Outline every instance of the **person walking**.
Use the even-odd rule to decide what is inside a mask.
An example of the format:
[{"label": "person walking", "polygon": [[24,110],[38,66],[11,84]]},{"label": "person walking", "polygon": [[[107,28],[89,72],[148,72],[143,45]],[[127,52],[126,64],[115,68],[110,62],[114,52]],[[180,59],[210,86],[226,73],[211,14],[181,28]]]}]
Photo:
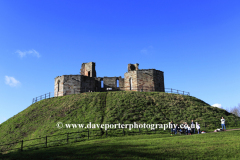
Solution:
[{"label": "person walking", "polygon": [[196,128],[194,121],[193,123],[193,119],[191,123],[192,133],[196,134],[195,133],[195,126]]},{"label": "person walking", "polygon": [[200,129],[200,124],[197,124],[198,135],[200,131],[201,134]]},{"label": "person walking", "polygon": [[221,122],[223,132],[224,131],[223,127],[224,127],[226,131],[225,123],[225,119],[222,117]]}]

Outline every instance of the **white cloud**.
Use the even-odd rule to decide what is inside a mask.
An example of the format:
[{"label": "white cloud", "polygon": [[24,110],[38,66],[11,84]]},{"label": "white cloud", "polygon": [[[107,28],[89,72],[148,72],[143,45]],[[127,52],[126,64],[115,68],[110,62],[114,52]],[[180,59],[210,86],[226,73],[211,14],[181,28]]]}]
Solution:
[{"label": "white cloud", "polygon": [[21,83],[13,77],[5,76],[5,83],[10,86],[13,87],[19,86]]},{"label": "white cloud", "polygon": [[148,54],[152,52],[153,48],[153,46],[150,46],[141,50],[139,51],[144,54]]},{"label": "white cloud", "polygon": [[147,49],[143,49],[142,48],[141,53],[147,54],[148,52],[148,50]]},{"label": "white cloud", "polygon": [[21,58],[27,55],[27,54],[35,56],[39,58],[40,56],[40,54],[35,50],[34,49],[27,51],[22,51],[18,50],[14,53],[18,53]]},{"label": "white cloud", "polygon": [[153,49],[153,46],[149,46],[148,48]]},{"label": "white cloud", "polygon": [[214,107],[222,108],[222,105],[217,103],[212,105]]}]

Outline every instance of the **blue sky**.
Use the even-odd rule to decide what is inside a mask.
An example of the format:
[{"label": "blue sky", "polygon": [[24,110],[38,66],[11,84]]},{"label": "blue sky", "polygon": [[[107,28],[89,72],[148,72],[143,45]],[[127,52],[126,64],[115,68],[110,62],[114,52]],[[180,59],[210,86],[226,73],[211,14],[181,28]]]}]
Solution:
[{"label": "blue sky", "polygon": [[239,11],[240,1],[194,1],[186,0],[182,1],[176,0],[140,1],[119,0],[113,1],[98,0],[92,1],[68,0],[48,0],[34,1],[26,0],[10,1],[0,1],[0,82],[0,123],[17,114],[31,105],[32,99],[37,96],[54,91],[54,77],[71,74],[79,74],[82,62],[96,62],[97,76],[124,76],[128,63],[139,63],[139,69],[155,68],[164,72],[165,80],[165,87],[188,91],[191,95],[201,99],[210,104],[218,104],[225,109],[238,106],[240,94],[240,67],[239,63],[240,57],[240,9]]}]

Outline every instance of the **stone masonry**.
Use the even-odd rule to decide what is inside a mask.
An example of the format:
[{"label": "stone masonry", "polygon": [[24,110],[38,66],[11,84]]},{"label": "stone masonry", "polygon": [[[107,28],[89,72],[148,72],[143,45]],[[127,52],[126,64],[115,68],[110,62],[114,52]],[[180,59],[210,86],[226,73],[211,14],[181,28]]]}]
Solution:
[{"label": "stone masonry", "polygon": [[97,91],[95,92],[110,91],[156,91],[165,92],[163,71],[152,69],[138,69],[139,63],[133,64],[128,64],[128,72],[125,73],[123,79],[121,76],[117,77],[96,77],[95,62],[90,62],[88,63],[83,63],[80,71],[80,75],[67,75],[59,76],[55,78],[54,94],[55,97],[79,93],[93,91],[91,92]]}]

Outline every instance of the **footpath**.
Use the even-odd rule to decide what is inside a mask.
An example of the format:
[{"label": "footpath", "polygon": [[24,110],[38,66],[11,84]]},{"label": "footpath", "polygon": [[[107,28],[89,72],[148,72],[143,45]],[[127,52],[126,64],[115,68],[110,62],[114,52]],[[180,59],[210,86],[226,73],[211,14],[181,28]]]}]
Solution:
[{"label": "footpath", "polygon": [[[236,130],[240,130],[240,128],[236,128],[238,129],[233,129],[223,130],[226,131],[231,131]],[[215,133],[213,132],[205,132],[208,133]],[[222,130],[221,132],[223,132]]]}]

